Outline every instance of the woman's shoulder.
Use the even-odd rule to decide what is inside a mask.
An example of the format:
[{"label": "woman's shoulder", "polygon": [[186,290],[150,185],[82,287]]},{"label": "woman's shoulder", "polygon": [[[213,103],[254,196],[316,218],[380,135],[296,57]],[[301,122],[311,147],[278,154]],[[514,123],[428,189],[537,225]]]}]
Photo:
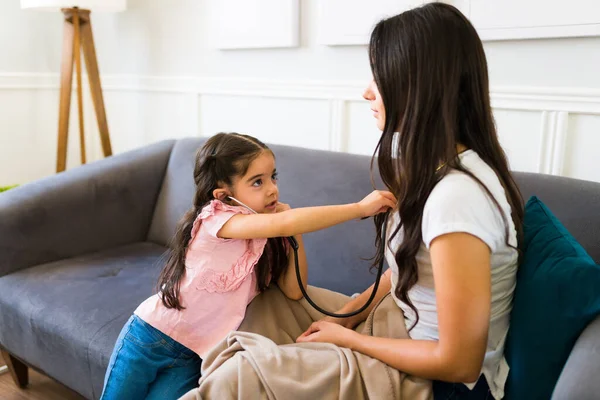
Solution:
[{"label": "woman's shoulder", "polygon": [[[505,233],[504,224],[504,215],[510,217],[510,207],[507,202],[504,194],[504,190],[496,174],[476,153],[472,152],[468,160],[461,158],[463,165],[473,176],[462,171],[453,170],[443,177],[430,194],[425,204],[423,215],[423,228],[424,236],[432,236],[440,229],[457,229],[474,233],[494,249],[504,240]],[[496,202],[501,205],[501,210],[496,206]]]},{"label": "woman's shoulder", "polygon": [[476,216],[479,220],[502,219],[493,199],[497,199],[502,206],[505,202],[500,198],[504,190],[495,173],[475,152],[471,151],[461,158],[462,166],[471,174],[456,170],[452,170],[438,182],[431,192],[425,204],[424,215],[436,215],[443,214],[447,219],[453,215],[457,216],[466,214]]},{"label": "woman's shoulder", "polygon": [[427,201],[428,204],[432,204],[454,202],[460,204],[475,199],[480,200],[485,191],[481,186],[477,180],[462,171],[452,170],[438,182],[431,192]]},{"label": "woman's shoulder", "polygon": [[441,182],[431,194],[427,200],[424,208],[422,220],[422,229],[423,241],[428,249],[434,238],[441,235],[456,232],[468,233],[479,238],[487,244],[493,252],[497,249],[504,234],[502,217],[484,190],[466,174],[456,174]]},{"label": "woman's shoulder", "polygon": [[495,195],[498,190],[503,188],[497,176],[491,167],[482,160],[477,153],[472,150],[467,150],[460,158],[462,165],[469,173],[458,170],[452,170],[445,176],[440,181],[433,189],[431,195],[447,198],[455,198],[462,200],[473,198],[481,199],[481,196],[487,197],[487,192],[486,188]]}]

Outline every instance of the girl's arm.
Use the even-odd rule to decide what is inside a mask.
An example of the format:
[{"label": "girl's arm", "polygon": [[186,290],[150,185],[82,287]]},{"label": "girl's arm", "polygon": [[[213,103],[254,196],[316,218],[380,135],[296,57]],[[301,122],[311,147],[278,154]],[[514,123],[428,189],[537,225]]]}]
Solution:
[{"label": "girl's arm", "polygon": [[[300,300],[303,296],[297,280],[295,267],[294,250],[290,247],[288,254],[289,259],[287,268],[280,277],[278,281],[278,286],[287,297],[293,300]],[[296,235],[295,238],[298,244],[298,262],[304,287],[306,290],[308,276],[306,255],[301,235]]]},{"label": "girl's arm", "polygon": [[473,382],[478,379],[485,355],[489,325],[491,302],[490,250],[483,241],[467,233],[451,233],[434,239],[431,245],[430,252],[433,268],[438,315],[439,333],[439,341],[382,338],[366,336],[340,326],[322,321],[315,322],[297,341],[302,342],[329,342],[358,351],[384,362],[394,368],[415,376],[431,379],[452,382]]},{"label": "girl's arm", "polygon": [[247,215],[239,214],[232,217],[224,224],[217,234],[219,238],[242,239],[249,239],[293,236],[323,229],[354,219],[369,217],[392,208],[396,205],[396,199],[392,193],[385,191],[374,191],[360,202],[351,204],[291,209],[283,212],[271,214],[257,214]]}]

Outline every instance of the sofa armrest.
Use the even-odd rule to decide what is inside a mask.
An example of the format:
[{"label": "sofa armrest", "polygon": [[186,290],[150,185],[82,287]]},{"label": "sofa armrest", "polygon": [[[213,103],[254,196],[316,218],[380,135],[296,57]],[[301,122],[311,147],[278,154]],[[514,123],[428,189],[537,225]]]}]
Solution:
[{"label": "sofa armrest", "polygon": [[117,155],[27,184],[0,194],[0,276],[28,267],[146,239],[154,208],[166,169],[174,140],[169,140]]},{"label": "sofa armrest", "polygon": [[600,372],[600,316],[587,326],[578,339],[565,365],[554,390],[552,400],[583,399],[590,399],[597,398],[600,391],[600,379],[597,377]]}]

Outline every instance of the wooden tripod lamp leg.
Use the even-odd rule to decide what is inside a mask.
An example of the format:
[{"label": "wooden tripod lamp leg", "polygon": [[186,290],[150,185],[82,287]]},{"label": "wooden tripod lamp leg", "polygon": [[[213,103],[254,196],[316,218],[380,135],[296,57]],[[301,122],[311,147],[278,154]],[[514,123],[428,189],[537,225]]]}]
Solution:
[{"label": "wooden tripod lamp leg", "polygon": [[79,119],[80,141],[81,163],[85,165],[86,161],[85,136],[84,129],[83,105],[82,82],[81,60],[80,27],[79,13],[78,9],[74,9],[73,16],[74,38],[74,54],[76,70],[77,88],[78,112]]},{"label": "wooden tripod lamp leg", "polygon": [[81,33],[82,44],[86,67],[88,74],[92,99],[94,106],[98,123],[99,130],[103,151],[104,157],[112,155],[112,151],[104,103],[96,55],[91,25],[91,21],[89,17],[89,11],[80,9]]},{"label": "wooden tripod lamp leg", "polygon": [[64,32],[61,72],[60,102],[59,109],[58,144],[56,171],[61,172],[66,169],[66,162],[69,122],[70,111],[71,93],[73,69],[74,45],[74,28],[72,24],[68,19],[70,15],[70,11],[65,11]]}]

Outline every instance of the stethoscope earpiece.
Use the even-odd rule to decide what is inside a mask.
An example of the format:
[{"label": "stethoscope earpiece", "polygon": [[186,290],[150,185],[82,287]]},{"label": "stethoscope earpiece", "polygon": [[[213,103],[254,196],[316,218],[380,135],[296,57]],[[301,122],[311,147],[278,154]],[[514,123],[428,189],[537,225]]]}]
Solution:
[{"label": "stethoscope earpiece", "polygon": [[235,198],[231,196],[227,195],[226,197],[242,206],[250,211],[255,214],[259,214],[257,212],[245,204]]}]

